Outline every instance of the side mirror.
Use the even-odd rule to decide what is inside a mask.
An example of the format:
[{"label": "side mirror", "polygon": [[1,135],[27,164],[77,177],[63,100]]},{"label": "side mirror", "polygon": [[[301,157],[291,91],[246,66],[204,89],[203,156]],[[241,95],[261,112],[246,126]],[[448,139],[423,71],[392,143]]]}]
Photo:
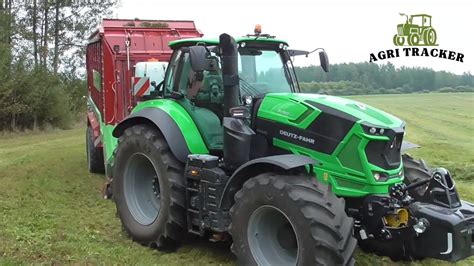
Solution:
[{"label": "side mirror", "polygon": [[320,64],[322,68],[325,72],[328,72],[329,70],[329,62],[327,53],[324,51],[320,51],[319,54],[320,60]]},{"label": "side mirror", "polygon": [[207,69],[207,56],[208,52],[206,48],[203,46],[191,46],[190,48],[189,46],[189,51],[191,67],[194,72],[201,72]]}]

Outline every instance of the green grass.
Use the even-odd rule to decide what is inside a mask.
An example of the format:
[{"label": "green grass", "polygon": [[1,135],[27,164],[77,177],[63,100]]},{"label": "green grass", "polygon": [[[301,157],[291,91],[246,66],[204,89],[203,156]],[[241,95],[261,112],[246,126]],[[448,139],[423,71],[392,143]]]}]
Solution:
[{"label": "green grass", "polygon": [[[234,259],[226,246],[197,239],[190,240],[175,253],[164,253],[141,246],[128,239],[123,233],[112,202],[101,198],[101,191],[104,180],[103,176],[89,174],[86,169],[83,127],[64,131],[57,130],[44,133],[17,136],[11,135],[0,137],[0,264],[37,263],[77,263],[199,265],[234,265]],[[474,156],[474,94],[428,94],[422,95],[361,96],[356,99],[376,106],[401,117],[408,123],[408,139],[425,147],[413,154],[421,156],[434,165],[443,165],[455,170],[458,180],[458,189],[464,198],[474,201],[474,178],[472,173]],[[394,265],[388,258],[383,258],[357,251],[358,265]],[[434,260],[425,260],[414,264],[435,265],[444,263]],[[468,259],[459,264],[474,265],[474,259]]]}]

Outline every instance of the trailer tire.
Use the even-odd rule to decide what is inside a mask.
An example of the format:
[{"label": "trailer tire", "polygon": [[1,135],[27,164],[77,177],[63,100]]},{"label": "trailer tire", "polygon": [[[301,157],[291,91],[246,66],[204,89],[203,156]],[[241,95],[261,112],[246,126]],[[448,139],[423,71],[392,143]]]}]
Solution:
[{"label": "trailer tire", "polygon": [[113,189],[113,195],[118,215],[127,234],[135,241],[145,246],[161,248],[167,250],[174,250],[183,239],[186,233],[185,185],[183,176],[184,167],[172,154],[167,143],[161,133],[156,129],[147,125],[136,125],[125,130],[123,135],[119,139],[118,147],[115,151]]},{"label": "trailer tire", "polygon": [[94,139],[93,130],[89,125],[86,130],[86,149],[87,159],[88,169],[90,173],[97,173],[104,174],[105,172],[104,159],[103,152],[102,148],[95,147],[94,143]]},{"label": "trailer tire", "polygon": [[332,193],[329,187],[321,184],[312,177],[304,175],[282,175],[271,173],[265,173],[252,178],[245,182],[241,190],[235,194],[235,203],[230,211],[231,219],[231,226],[229,231],[233,238],[232,251],[237,257],[239,264],[246,265],[350,265],[356,263],[353,254],[357,242],[352,236],[353,219],[346,215],[344,207],[344,200],[337,197]]}]

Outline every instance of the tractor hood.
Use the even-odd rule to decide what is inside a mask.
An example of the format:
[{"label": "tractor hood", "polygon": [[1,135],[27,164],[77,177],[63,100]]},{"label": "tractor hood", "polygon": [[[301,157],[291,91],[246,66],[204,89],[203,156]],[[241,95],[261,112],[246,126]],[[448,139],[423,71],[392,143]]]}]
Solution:
[{"label": "tractor hood", "polygon": [[297,93],[270,93],[265,96],[262,106],[259,110],[258,115],[263,118],[268,118],[289,124],[293,124],[298,121],[303,122],[303,124],[297,125],[293,125],[299,127],[305,127],[304,121],[306,117],[317,116],[322,112],[331,113],[336,116],[344,118],[367,125],[383,128],[397,128],[403,126],[403,121],[396,117],[381,110],[356,101],[344,98],[326,95]]}]

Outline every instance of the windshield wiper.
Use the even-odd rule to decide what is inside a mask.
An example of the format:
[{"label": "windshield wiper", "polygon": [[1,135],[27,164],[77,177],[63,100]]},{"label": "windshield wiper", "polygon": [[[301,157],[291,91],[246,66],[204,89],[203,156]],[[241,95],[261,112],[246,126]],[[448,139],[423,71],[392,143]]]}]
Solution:
[{"label": "windshield wiper", "polygon": [[259,94],[259,90],[257,89],[248,82],[240,77],[239,76],[239,80],[242,81],[242,89],[246,90],[245,91],[251,95],[257,95]]}]

